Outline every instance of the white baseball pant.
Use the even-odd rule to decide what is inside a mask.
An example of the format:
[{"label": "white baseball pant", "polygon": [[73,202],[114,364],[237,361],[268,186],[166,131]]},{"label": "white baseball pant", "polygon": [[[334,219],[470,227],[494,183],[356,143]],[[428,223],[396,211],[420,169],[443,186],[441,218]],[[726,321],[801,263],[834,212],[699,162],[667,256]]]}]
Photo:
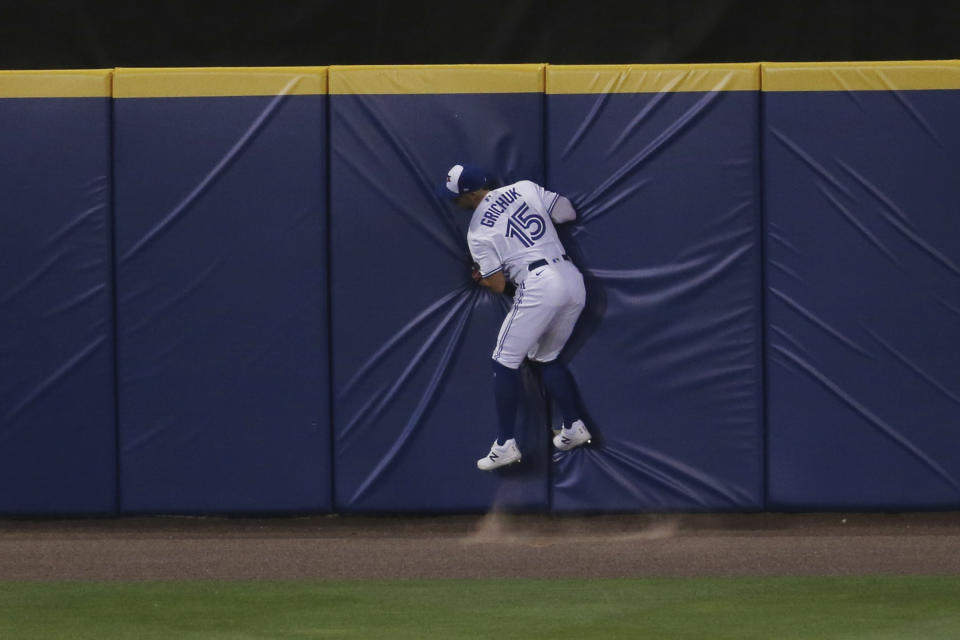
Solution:
[{"label": "white baseball pant", "polygon": [[517,370],[526,356],[538,362],[549,362],[557,358],[570,336],[585,304],[585,289],[582,275],[572,262],[559,258],[554,258],[546,265],[529,272],[517,289],[513,306],[503,322],[492,358],[505,367]]}]

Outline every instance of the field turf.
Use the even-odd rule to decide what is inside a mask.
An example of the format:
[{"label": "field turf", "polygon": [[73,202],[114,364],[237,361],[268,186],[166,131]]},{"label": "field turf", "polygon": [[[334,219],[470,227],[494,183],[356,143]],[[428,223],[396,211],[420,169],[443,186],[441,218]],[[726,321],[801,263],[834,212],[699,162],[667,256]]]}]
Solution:
[{"label": "field turf", "polygon": [[675,578],[587,580],[437,580],[386,581],[123,583],[0,583],[0,639],[136,639],[358,638],[516,638],[801,639],[960,638],[960,577],[893,576],[844,578]]}]

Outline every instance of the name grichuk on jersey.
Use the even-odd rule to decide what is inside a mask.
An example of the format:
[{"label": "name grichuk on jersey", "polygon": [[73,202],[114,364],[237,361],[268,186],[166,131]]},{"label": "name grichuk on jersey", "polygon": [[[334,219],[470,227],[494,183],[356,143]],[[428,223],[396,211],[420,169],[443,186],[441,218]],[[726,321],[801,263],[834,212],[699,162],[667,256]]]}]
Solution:
[{"label": "name grichuk on jersey", "polygon": [[518,284],[524,279],[528,263],[539,259],[558,257],[565,253],[550,215],[561,196],[530,181],[520,181],[489,192],[474,212],[470,222],[467,238],[472,257],[478,265],[482,277],[487,278],[503,268],[506,278]]}]

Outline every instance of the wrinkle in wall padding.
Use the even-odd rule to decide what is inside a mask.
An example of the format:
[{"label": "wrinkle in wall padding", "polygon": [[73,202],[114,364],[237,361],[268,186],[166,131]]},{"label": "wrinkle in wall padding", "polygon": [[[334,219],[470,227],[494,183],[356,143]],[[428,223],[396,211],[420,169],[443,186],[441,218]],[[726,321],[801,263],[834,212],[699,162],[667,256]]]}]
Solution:
[{"label": "wrinkle in wall padding", "polygon": [[763,507],[763,439],[760,355],[760,206],[758,176],[758,64],[716,67],[690,65],[646,70],[642,67],[549,67],[547,85],[548,187],[570,196],[581,217],[564,235],[564,243],[587,279],[587,307],[565,353],[582,393],[587,420],[596,441],[588,448],[554,455],[552,508],[556,511],[749,510]]},{"label": "wrinkle in wall padding", "polygon": [[543,510],[548,505],[547,476],[549,431],[539,384],[529,371],[524,374],[525,393],[517,437],[524,455],[522,465],[494,474],[478,471],[475,461],[487,453],[497,431],[490,362],[497,334],[510,302],[471,283],[466,231],[470,214],[437,200],[435,187],[454,163],[470,162],[491,168],[501,180],[542,179],[542,67],[529,65],[518,68],[478,67],[433,69],[429,68],[335,68],[331,70],[331,203],[335,507],[341,512],[400,511],[479,511],[493,508]]},{"label": "wrinkle in wall padding", "polygon": [[326,69],[120,70],[116,79],[114,168],[116,177],[118,358],[122,501],[124,513],[323,512],[331,507],[326,254]]},{"label": "wrinkle in wall padding", "polygon": [[769,507],[799,509],[898,509],[953,508],[960,504],[960,360],[957,356],[960,328],[955,310],[960,304],[960,226],[955,203],[960,201],[960,127],[955,116],[960,106],[960,64],[954,62],[765,65],[764,164],[768,226],[767,260]]},{"label": "wrinkle in wall padding", "polygon": [[113,325],[111,308],[110,115],[110,71],[79,72],[0,72],[0,272],[0,487],[0,514],[112,514],[116,512],[116,431],[114,411]]}]

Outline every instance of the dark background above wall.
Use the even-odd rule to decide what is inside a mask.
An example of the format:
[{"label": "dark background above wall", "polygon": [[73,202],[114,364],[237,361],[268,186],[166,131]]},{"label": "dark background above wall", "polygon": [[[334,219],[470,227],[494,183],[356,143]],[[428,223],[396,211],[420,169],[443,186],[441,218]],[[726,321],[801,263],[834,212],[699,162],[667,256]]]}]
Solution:
[{"label": "dark background above wall", "polygon": [[122,66],[236,66],[367,64],[547,62],[555,64],[623,63],[687,63],[691,62],[952,59],[960,56],[960,2],[849,2],[822,0],[803,2],[757,2],[734,0],[548,2],[544,0],[518,0],[463,3],[420,0],[406,2],[385,0],[257,2],[102,2],[75,0],[0,2],[0,69],[95,68]]}]

